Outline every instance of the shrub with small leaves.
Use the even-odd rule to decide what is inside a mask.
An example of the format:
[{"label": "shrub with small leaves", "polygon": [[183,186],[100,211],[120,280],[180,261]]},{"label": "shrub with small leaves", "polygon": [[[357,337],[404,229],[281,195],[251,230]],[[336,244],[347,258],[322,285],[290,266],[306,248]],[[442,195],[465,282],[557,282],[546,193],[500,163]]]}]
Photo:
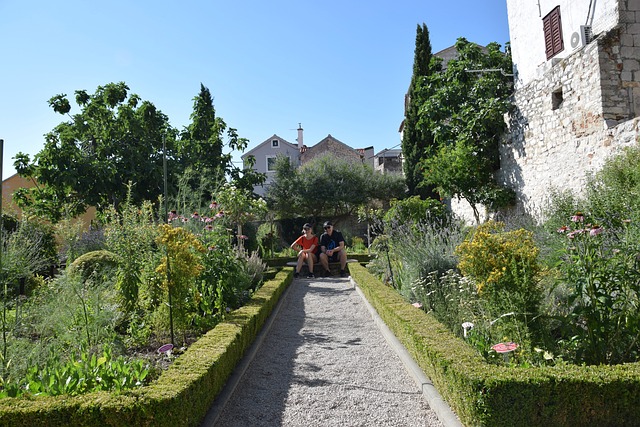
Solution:
[{"label": "shrub with small leaves", "polygon": [[538,251],[531,232],[523,229],[504,231],[504,223],[490,221],[480,225],[468,235],[464,242],[456,248],[456,254],[460,257],[458,267],[464,276],[476,282],[479,296],[488,302],[491,315],[498,316],[515,309],[518,314],[530,318],[537,314],[542,295],[538,280],[540,268],[538,261]]}]

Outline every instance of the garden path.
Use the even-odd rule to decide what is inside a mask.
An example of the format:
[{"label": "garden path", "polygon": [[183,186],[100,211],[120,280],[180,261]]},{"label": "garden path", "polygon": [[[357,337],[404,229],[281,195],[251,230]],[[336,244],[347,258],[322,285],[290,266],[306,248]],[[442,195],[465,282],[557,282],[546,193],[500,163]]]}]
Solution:
[{"label": "garden path", "polygon": [[399,357],[376,324],[365,302],[349,279],[332,278],[294,279],[258,340],[213,406],[204,421],[203,426],[435,426],[451,425],[440,421]]}]

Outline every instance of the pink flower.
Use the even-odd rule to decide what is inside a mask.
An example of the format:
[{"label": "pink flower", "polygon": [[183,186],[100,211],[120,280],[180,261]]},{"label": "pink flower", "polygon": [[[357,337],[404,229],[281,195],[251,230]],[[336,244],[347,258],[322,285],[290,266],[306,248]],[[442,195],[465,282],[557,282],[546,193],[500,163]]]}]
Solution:
[{"label": "pink flower", "polygon": [[568,226],[563,226],[557,229],[558,234],[559,233],[563,233],[570,229],[569,228]]},{"label": "pink flower", "polygon": [[585,231],[582,229],[578,229],[580,230],[575,230],[567,234],[567,236],[569,239],[573,239],[578,235],[582,234]]},{"label": "pink flower", "polygon": [[181,216],[179,217],[182,222],[184,223],[188,222],[188,218],[184,217],[185,216]]},{"label": "pink flower", "polygon": [[209,246],[208,249],[209,251],[213,251],[217,248],[214,246]]},{"label": "pink flower", "polygon": [[207,223],[213,222],[213,218],[209,217],[204,217],[204,222]]},{"label": "pink flower", "polygon": [[423,305],[419,302],[416,302],[412,304],[413,306],[417,308],[421,308],[422,306]]},{"label": "pink flower", "polygon": [[168,217],[168,222],[170,222],[178,218],[177,214],[175,210],[173,210],[169,212]]},{"label": "pink flower", "polygon": [[507,353],[512,351],[518,348],[518,344],[517,344],[513,342],[505,342],[503,343],[499,343],[492,346],[491,348],[498,353]]},{"label": "pink flower", "polygon": [[211,210],[215,210],[217,207],[217,203],[214,201],[212,201],[209,206],[209,207]]},{"label": "pink flower", "polygon": [[580,212],[576,212],[576,214],[571,217],[571,221],[576,222],[583,222],[584,220],[584,215]]},{"label": "pink flower", "polygon": [[218,212],[214,217],[215,218],[220,218],[224,216],[224,212],[222,210]]},{"label": "pink flower", "polygon": [[242,240],[247,240],[248,238],[249,237],[245,235],[241,235],[237,237]]},{"label": "pink flower", "polygon": [[209,231],[213,230],[213,226],[211,225],[206,225],[205,228],[205,230]]},{"label": "pink flower", "polygon": [[598,226],[600,225],[595,225],[591,228],[590,232],[590,236],[596,236],[602,233],[603,231],[602,227]]},{"label": "pink flower", "polygon": [[197,219],[201,217],[199,215],[198,212],[195,212],[190,216],[195,219]]}]

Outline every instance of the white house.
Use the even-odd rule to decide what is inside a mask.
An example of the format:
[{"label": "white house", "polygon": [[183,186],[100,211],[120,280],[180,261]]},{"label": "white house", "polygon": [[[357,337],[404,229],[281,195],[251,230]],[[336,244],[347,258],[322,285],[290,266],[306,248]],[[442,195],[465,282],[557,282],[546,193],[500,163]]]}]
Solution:
[{"label": "white house", "polygon": [[275,161],[278,156],[287,156],[293,164],[299,166],[299,161],[300,147],[302,147],[302,129],[298,129],[299,138],[298,145],[294,145],[275,134],[241,156],[245,167],[248,167],[248,158],[252,155],[255,159],[255,163],[253,167],[257,172],[266,173],[266,180],[263,186],[254,186],[254,192],[260,196],[264,196],[275,175]]}]

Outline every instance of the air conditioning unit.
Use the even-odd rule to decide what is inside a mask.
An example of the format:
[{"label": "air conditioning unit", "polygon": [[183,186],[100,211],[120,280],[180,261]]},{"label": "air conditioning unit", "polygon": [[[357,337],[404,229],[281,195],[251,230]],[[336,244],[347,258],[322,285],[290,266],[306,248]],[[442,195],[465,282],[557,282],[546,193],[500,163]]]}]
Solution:
[{"label": "air conditioning unit", "polygon": [[592,30],[591,26],[581,25],[579,31],[574,32],[571,36],[570,44],[573,49],[578,49],[583,47],[592,41]]}]

